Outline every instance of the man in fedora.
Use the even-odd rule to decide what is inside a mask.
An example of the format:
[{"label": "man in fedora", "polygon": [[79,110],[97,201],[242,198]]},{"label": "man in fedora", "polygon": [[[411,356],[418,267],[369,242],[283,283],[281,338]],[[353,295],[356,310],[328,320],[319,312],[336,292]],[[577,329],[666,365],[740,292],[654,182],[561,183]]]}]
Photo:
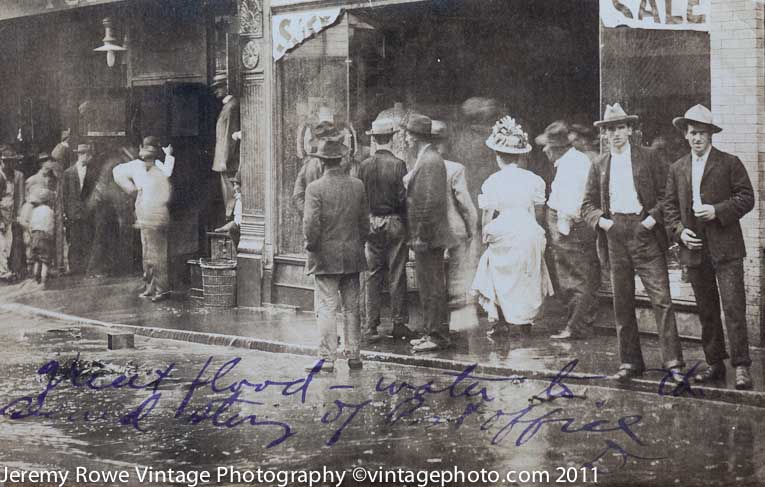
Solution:
[{"label": "man in fedora", "polygon": [[723,360],[730,356],[726,353],[720,306],[721,300],[731,351],[731,364],[736,370],[735,389],[752,389],[752,381],[749,369],[751,362],[748,347],[743,259],[747,254],[739,220],[754,207],[754,191],[746,170],[738,157],[718,150],[712,144],[712,135],[723,130],[715,124],[710,110],[700,104],[688,109],[683,117],[674,118],[673,125],[683,132],[692,152],[671,165],[667,181],[664,215],[666,226],[671,237],[680,244],[680,263],[687,266],[689,279],[695,294],[702,330],[702,341],[708,367],[696,376],[696,382],[707,382],[724,379],[726,372]]},{"label": "man in fedora", "polygon": [[0,151],[0,192],[0,280],[12,279],[16,274],[24,272],[23,263],[19,264],[20,259],[13,257],[18,253],[13,249],[18,249],[22,236],[17,221],[25,196],[25,181],[23,173],[16,169],[19,160],[24,158],[6,145]]},{"label": "man in fedora", "polygon": [[600,284],[600,268],[596,247],[596,233],[583,221],[581,209],[591,164],[588,156],[571,146],[576,137],[564,121],[556,121],[549,125],[542,134],[535,139],[536,143],[543,147],[543,152],[554,166],[555,174],[547,204],[547,224],[551,241],[552,255],[559,284],[558,297],[567,310],[566,326],[560,333],[550,336],[554,339],[571,339],[584,338],[589,335],[592,329],[597,301],[596,294]]},{"label": "man in fedora", "polygon": [[610,267],[614,311],[621,364],[613,379],[624,381],[642,375],[645,365],[641,349],[635,307],[635,273],[640,276],[653,308],[660,345],[663,365],[672,381],[682,384],[684,363],[670,293],[666,254],[668,243],[664,228],[661,208],[665,187],[666,165],[651,152],[630,144],[630,138],[637,116],[627,115],[618,103],[606,108],[603,120],[595,122],[595,126],[605,130],[611,152],[599,157],[592,165],[588,178],[582,209],[583,216],[590,228],[598,232],[599,246],[605,244]]},{"label": "man in fedora", "polygon": [[[128,194],[136,194],[135,208],[136,222],[141,232],[141,236],[145,289],[139,296],[158,302],[170,298],[170,287],[168,273],[167,228],[170,222],[170,216],[168,205],[171,195],[171,187],[169,179],[172,175],[175,165],[172,145],[161,147],[159,137],[147,136],[143,140],[139,150],[139,159],[117,165],[112,171],[114,181]],[[158,159],[161,152],[165,153],[164,162]]]},{"label": "man in fedora", "polygon": [[95,187],[97,180],[97,172],[93,165],[93,147],[89,144],[78,144],[75,152],[78,161],[63,172],[63,193],[64,217],[67,235],[69,271],[74,274],[80,274],[85,272],[91,245],[93,232],[93,223],[87,207],[87,203]]},{"label": "man in fedora", "polygon": [[220,174],[222,196],[225,206],[225,217],[229,218],[233,213],[235,201],[235,194],[231,180],[239,169],[239,141],[231,136],[240,130],[240,105],[238,99],[229,93],[227,73],[223,72],[215,75],[211,84],[212,89],[215,95],[222,103],[222,108],[216,123],[216,140],[212,170]]},{"label": "man in fedora", "polygon": [[345,350],[349,354],[348,365],[352,370],[362,368],[360,356],[359,273],[366,270],[367,265],[364,253],[364,243],[369,232],[369,215],[367,199],[363,184],[360,180],[350,177],[340,166],[341,159],[349,152],[340,137],[321,138],[314,156],[323,160],[324,172],[319,179],[310,183],[306,189],[303,222],[303,231],[307,253],[306,274],[314,274],[317,311],[317,321],[320,333],[319,356],[324,362],[321,370],[331,372],[337,357],[338,340],[336,314],[338,303],[343,307],[345,331]]},{"label": "man in fedora", "polygon": [[432,121],[429,117],[412,112],[406,121],[405,144],[412,153],[416,161],[412,171],[408,174],[407,197],[407,217],[409,228],[409,245],[415,252],[417,280],[424,324],[425,336],[419,340],[413,340],[413,352],[435,351],[447,348],[451,345],[443,258],[444,250],[453,247],[456,241],[448,224],[444,224],[447,220],[447,175],[444,160],[433,145]]},{"label": "man in fedora", "polygon": [[[468,190],[465,165],[444,158],[447,175],[447,216],[448,224],[455,238],[453,246],[447,249],[448,257],[447,289],[448,305],[450,313],[449,323],[453,332],[477,328],[479,324],[475,300],[470,294],[470,286],[478,264],[476,242],[473,238],[478,228],[478,213]],[[445,158],[450,148],[447,123],[437,120],[432,120],[431,132],[434,138],[435,149]]]},{"label": "man in fedora", "polygon": [[313,139],[311,144],[312,148],[305,158],[296,178],[292,195],[291,200],[296,211],[301,215],[303,215],[305,199],[305,192],[308,185],[322,176],[324,167],[322,159],[315,155],[316,144],[324,138],[341,138],[342,136],[340,132],[331,121],[322,121],[313,127],[312,132]]},{"label": "man in fedora", "polygon": [[380,322],[380,315],[382,288],[384,277],[387,271],[390,294],[390,306],[393,325],[392,335],[396,338],[411,338],[412,333],[406,325],[408,320],[406,265],[408,254],[406,219],[406,194],[403,179],[407,172],[405,162],[392,154],[392,142],[394,134],[399,130],[392,118],[378,118],[367,133],[372,137],[376,150],[374,154],[361,163],[359,177],[364,184],[369,203],[369,216],[370,232],[365,248],[368,270],[366,286],[366,321],[364,333],[364,341],[373,342],[379,339],[378,330]]}]

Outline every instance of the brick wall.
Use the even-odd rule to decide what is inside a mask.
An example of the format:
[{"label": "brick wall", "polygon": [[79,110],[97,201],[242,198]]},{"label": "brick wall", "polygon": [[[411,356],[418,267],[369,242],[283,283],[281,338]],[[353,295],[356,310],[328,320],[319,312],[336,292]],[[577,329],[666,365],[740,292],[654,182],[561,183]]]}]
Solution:
[{"label": "brick wall", "polygon": [[765,7],[762,3],[751,0],[712,0],[710,44],[711,56],[711,91],[712,109],[717,123],[725,130],[714,137],[714,144],[722,150],[736,154],[744,162],[755,189],[756,207],[742,221],[748,256],[745,261],[748,324],[751,343],[765,345],[761,330],[763,309],[763,244],[765,240],[765,206],[763,202],[765,190],[765,51],[763,44],[765,37]]}]

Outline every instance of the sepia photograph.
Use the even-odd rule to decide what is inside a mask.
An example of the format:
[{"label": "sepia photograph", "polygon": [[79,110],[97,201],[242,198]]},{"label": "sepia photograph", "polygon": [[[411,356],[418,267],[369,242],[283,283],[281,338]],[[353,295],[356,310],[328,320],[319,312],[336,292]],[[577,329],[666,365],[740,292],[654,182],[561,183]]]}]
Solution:
[{"label": "sepia photograph", "polygon": [[0,0],[0,344],[0,487],[227,486],[330,487],[765,486],[765,0]]}]

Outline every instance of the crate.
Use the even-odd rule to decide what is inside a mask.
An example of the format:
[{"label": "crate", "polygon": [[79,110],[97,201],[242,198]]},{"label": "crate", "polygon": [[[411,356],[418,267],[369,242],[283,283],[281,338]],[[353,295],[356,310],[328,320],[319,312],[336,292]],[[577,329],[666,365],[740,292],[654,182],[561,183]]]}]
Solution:
[{"label": "crate", "polygon": [[236,250],[234,247],[233,241],[228,233],[220,232],[207,232],[208,240],[208,244],[210,251],[210,256],[211,260],[217,260],[221,259],[232,260],[236,260]]}]

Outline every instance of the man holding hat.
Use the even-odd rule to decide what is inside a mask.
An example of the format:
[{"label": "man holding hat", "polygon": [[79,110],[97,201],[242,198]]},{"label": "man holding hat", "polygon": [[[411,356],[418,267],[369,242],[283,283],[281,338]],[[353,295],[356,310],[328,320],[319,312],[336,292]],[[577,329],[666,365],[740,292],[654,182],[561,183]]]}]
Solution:
[{"label": "man holding hat", "polygon": [[629,139],[638,116],[626,114],[619,103],[607,106],[603,120],[594,123],[605,131],[610,145],[610,153],[600,156],[592,165],[588,178],[582,209],[583,217],[591,229],[598,231],[599,246],[606,244],[613,291],[613,303],[621,365],[613,378],[622,382],[642,375],[645,365],[641,349],[635,307],[635,273],[640,276],[653,308],[664,367],[668,372],[668,378],[677,383],[685,381],[682,372],[684,364],[670,293],[666,254],[668,243],[663,225],[662,208],[665,186],[665,164],[653,153],[638,146],[632,147]]},{"label": "man holding hat", "polygon": [[51,153],[52,158],[61,164],[63,170],[67,169],[72,166],[75,160],[74,154],[70,146],[71,129],[66,129],[61,132],[61,142],[55,146]]},{"label": "man holding hat", "polygon": [[[171,186],[169,181],[175,165],[172,144],[161,148],[159,138],[147,135],[139,149],[139,159],[117,165],[112,172],[115,182],[128,194],[137,194],[135,204],[136,222],[140,229],[141,236],[144,276],[147,288],[139,295],[157,302],[170,298],[170,290],[168,274],[167,229],[170,218],[168,206],[171,195]],[[164,162],[158,160],[161,151],[165,154]]]},{"label": "man holding hat", "polygon": [[[344,316],[346,351],[349,355],[348,366],[352,369],[362,368],[360,356],[359,273],[365,271],[367,267],[364,251],[364,243],[369,232],[369,210],[363,183],[347,174],[340,166],[341,159],[349,152],[341,137],[322,138],[314,155],[322,160],[325,169],[322,176],[308,185],[305,195],[305,209],[303,217],[303,230],[307,254],[306,273],[314,275],[318,324],[320,334],[319,357],[324,360],[322,371],[333,372],[337,354],[338,340],[336,317],[337,305],[341,304]],[[306,369],[312,370],[314,365]]]},{"label": "man holding hat", "polygon": [[223,105],[216,124],[216,142],[212,170],[220,174],[222,195],[225,206],[225,213],[226,219],[232,215],[235,202],[235,193],[233,188],[232,179],[239,168],[239,141],[231,136],[240,130],[240,107],[238,99],[229,94],[227,73],[223,72],[215,75],[211,84],[211,88]]},{"label": "man holding hat", "polygon": [[568,312],[566,326],[560,333],[550,336],[554,339],[569,339],[584,338],[591,332],[597,300],[596,293],[600,284],[600,268],[596,247],[596,234],[582,219],[581,209],[591,164],[588,156],[571,146],[576,137],[564,121],[556,121],[549,125],[542,134],[535,139],[537,144],[543,146],[543,151],[556,169],[547,204],[547,222],[550,235],[553,258],[559,283],[559,296]]},{"label": "man holding hat", "polygon": [[429,117],[412,112],[406,120],[405,144],[416,158],[415,166],[407,176],[407,217],[409,228],[409,245],[415,251],[416,267],[416,276],[419,289],[425,335],[422,340],[413,340],[413,352],[435,351],[447,348],[451,345],[443,257],[445,249],[453,247],[456,241],[447,223],[447,176],[444,160],[432,144],[432,121]]},{"label": "man holding hat", "polygon": [[671,165],[667,181],[664,215],[669,234],[680,246],[680,263],[688,267],[688,274],[696,299],[702,330],[702,341],[708,367],[696,376],[696,382],[707,382],[724,379],[726,374],[724,360],[730,356],[726,353],[720,306],[721,300],[731,351],[731,364],[736,370],[735,389],[752,389],[752,381],[749,369],[751,362],[748,345],[743,259],[747,254],[739,220],[754,207],[754,191],[746,170],[738,157],[718,150],[712,144],[712,135],[723,130],[715,124],[710,110],[700,104],[688,109],[685,116],[675,118],[672,123],[683,132],[692,152]]},{"label": "man holding hat", "polygon": [[17,264],[23,267],[23,263],[17,262],[18,259],[12,259],[12,250],[20,248],[18,244],[14,245],[14,239],[22,239],[17,221],[25,196],[25,181],[23,173],[16,169],[19,160],[24,158],[11,148],[4,146],[0,152],[0,193],[0,279],[12,279],[15,274],[24,272],[23,268],[17,268]]},{"label": "man holding hat", "polygon": [[76,163],[63,172],[63,191],[64,213],[68,247],[68,259],[70,272],[74,274],[80,274],[85,272],[91,245],[93,232],[93,222],[87,208],[87,202],[95,187],[97,180],[96,169],[92,167],[93,157],[93,147],[89,144],[78,144],[74,152],[77,157]]},{"label": "man holding hat", "polygon": [[392,148],[393,135],[399,130],[392,118],[378,118],[367,133],[372,137],[376,150],[374,154],[361,163],[359,177],[364,184],[369,202],[369,216],[370,232],[365,248],[368,270],[366,288],[366,313],[365,340],[372,342],[379,338],[380,311],[383,280],[387,270],[390,293],[390,304],[394,338],[412,338],[412,333],[406,325],[408,318],[406,266],[408,255],[406,217],[406,192],[403,181],[407,171],[405,162],[393,155]]}]

